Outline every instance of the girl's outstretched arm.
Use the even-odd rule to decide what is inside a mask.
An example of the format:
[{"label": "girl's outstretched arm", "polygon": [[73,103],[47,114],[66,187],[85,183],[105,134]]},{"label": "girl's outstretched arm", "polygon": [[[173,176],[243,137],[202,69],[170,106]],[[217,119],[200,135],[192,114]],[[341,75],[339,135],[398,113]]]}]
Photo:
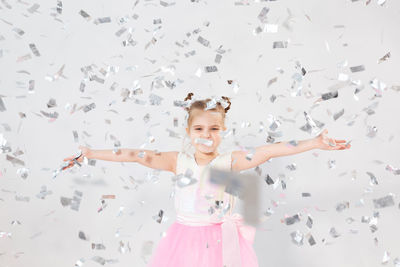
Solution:
[{"label": "girl's outstretched arm", "polygon": [[121,152],[116,154],[111,150],[91,150],[89,158],[99,159],[104,160],[124,162],[135,162],[150,168],[168,171],[175,173],[176,162],[178,151],[160,152],[151,150],[141,149],[130,149],[126,148],[118,150]]},{"label": "girl's outstretched arm", "polygon": [[[136,162],[140,164],[150,168],[168,171],[175,173],[176,171],[176,162],[178,151],[163,152],[159,152],[151,150],[141,149],[120,148],[116,154],[112,149],[98,150],[90,149],[86,147],[80,146],[82,152],[82,157],[78,158],[78,162],[83,162],[83,156],[89,159],[93,159],[109,161],[124,162]],[[73,157],[72,155],[71,157],[65,158],[64,161],[70,161]],[[68,167],[72,167],[73,163],[72,161]]]},{"label": "girl's outstretched arm", "polygon": [[260,146],[256,148],[251,160],[246,159],[246,155],[249,153],[245,151],[232,151],[232,171],[239,171],[254,168],[259,165],[265,162],[271,158],[284,156],[296,154],[304,152],[310,150],[314,149],[333,150],[340,150],[347,149],[352,146],[344,140],[339,140],[327,137],[328,130],[326,128],[321,134],[314,138],[303,140],[301,140],[296,143],[290,141],[286,142],[281,142]]}]

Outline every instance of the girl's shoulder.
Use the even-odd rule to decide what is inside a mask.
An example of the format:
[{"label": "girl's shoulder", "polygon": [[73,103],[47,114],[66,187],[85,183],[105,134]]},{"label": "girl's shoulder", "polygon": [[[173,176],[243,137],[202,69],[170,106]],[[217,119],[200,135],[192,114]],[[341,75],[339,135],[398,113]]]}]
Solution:
[{"label": "girl's shoulder", "polygon": [[174,164],[174,171],[175,175],[176,175],[181,172],[183,167],[186,171],[186,169],[191,163],[192,158],[190,154],[187,152],[182,150],[180,151],[174,151],[174,160],[173,158]]}]

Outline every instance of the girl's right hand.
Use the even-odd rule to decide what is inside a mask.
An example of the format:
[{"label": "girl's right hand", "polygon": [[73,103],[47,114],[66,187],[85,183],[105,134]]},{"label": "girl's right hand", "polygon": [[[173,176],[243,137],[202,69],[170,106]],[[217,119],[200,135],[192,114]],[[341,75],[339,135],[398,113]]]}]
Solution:
[{"label": "girl's right hand", "polygon": [[62,169],[64,170],[73,166],[76,163],[72,160],[75,158],[77,162],[83,162],[83,159],[84,157],[89,158],[91,150],[90,149],[90,148],[83,146],[79,146],[79,148],[81,151],[82,152],[80,156],[77,159],[75,155],[73,156],[68,157],[63,160],[64,161],[69,161],[69,165],[68,165]]}]

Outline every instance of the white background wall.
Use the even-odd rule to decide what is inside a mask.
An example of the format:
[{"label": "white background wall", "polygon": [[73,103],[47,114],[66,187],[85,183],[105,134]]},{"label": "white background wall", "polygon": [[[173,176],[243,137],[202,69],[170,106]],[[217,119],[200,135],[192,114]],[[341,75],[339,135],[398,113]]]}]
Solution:
[{"label": "white background wall", "polygon": [[[286,182],[286,190],[265,185],[262,189],[262,212],[270,208],[274,213],[259,227],[254,246],[261,266],[380,266],[386,250],[390,256],[387,266],[395,266],[395,257],[400,258],[399,201],[400,178],[384,168],[389,164],[399,169],[399,104],[400,2],[395,0],[379,1],[328,1],[308,0],[246,1],[240,5],[233,1],[177,1],[166,7],[158,1],[83,1],[63,1],[61,13],[56,12],[57,1],[40,1],[35,13],[28,11],[36,2],[4,0],[0,4],[0,93],[5,109],[0,112],[0,132],[10,148],[0,155],[0,266],[75,266],[81,258],[85,267],[100,265],[91,258],[100,256],[113,266],[145,266],[149,256],[145,248],[147,243],[153,249],[174,219],[173,201],[170,197],[173,173],[158,173],[138,164],[98,161],[95,165],[69,170],[52,179],[52,172],[62,163],[62,159],[75,153],[80,144],[97,149],[112,149],[116,138],[125,149],[144,147],[161,151],[181,150],[183,140],[169,136],[168,129],[184,136],[184,111],[172,104],[174,100],[183,100],[189,91],[201,98],[224,95],[233,99],[226,123],[230,130],[236,127],[236,134],[225,138],[220,149],[235,149],[234,140],[245,146],[265,145],[269,125],[268,116],[273,115],[282,122],[278,130],[284,134],[275,141],[307,139],[313,137],[299,128],[305,124],[304,111],[325,124],[330,136],[340,139],[352,140],[352,149],[344,151],[311,151],[301,154],[274,159],[260,166],[263,178],[268,174],[275,180],[279,177]],[[311,247],[305,239],[303,246],[294,245],[289,234],[297,230],[314,237],[316,244]],[[78,211],[61,205],[61,197],[73,198],[75,189],[83,193]],[[379,209],[374,207],[373,200],[390,194],[394,195],[395,205]],[[297,60],[307,72],[301,83],[291,88]],[[376,231],[372,232],[368,223],[361,223],[361,216],[373,217],[374,212],[379,212]],[[314,104],[321,94],[334,90],[338,84],[339,97]],[[387,86],[378,97],[369,82],[376,78]],[[267,24],[278,24],[278,31],[254,34],[254,30]],[[89,65],[104,83],[89,79],[81,70]],[[301,221],[292,225],[283,224],[283,218],[300,213]],[[141,87],[142,95],[132,95],[124,101],[123,92]],[[106,200],[107,207],[99,213],[102,195],[113,194],[116,198]],[[168,220],[160,224],[152,218],[163,209]],[[163,98],[160,105],[150,105],[151,93]],[[273,49],[273,41],[288,41],[287,48]],[[220,65],[214,62],[219,47],[225,50]],[[43,185],[52,192],[43,199],[37,197]],[[336,211],[336,204],[348,201],[350,206],[342,212]],[[264,6],[270,9],[263,22],[257,18]],[[218,72],[204,73],[204,66],[217,65]],[[58,119],[49,119],[40,112],[58,112]],[[352,73],[348,67],[364,65],[365,71]],[[367,137],[368,127],[377,127],[376,137]],[[338,78],[341,73],[350,75],[347,83],[339,83]],[[112,22],[96,24],[94,20],[109,16]],[[130,32],[136,45],[124,46]],[[211,43],[206,47],[196,40],[200,35]],[[343,108],[345,114],[335,121],[332,115]],[[25,180],[17,171],[22,168],[30,170]],[[92,243],[105,245],[105,250],[92,250]],[[88,112],[83,112],[83,106],[95,103],[96,107]],[[341,236],[334,238],[328,233],[333,226]],[[308,214],[313,218],[313,227],[309,229],[306,224]],[[37,57],[28,46],[33,43],[41,55]],[[63,77],[49,78],[58,72],[64,64]],[[368,171],[376,176],[378,184],[371,184]],[[56,107],[48,108],[47,104],[52,97],[56,100]],[[104,75],[100,69],[114,68],[115,72]],[[366,108],[375,104],[374,114],[368,115]],[[285,167],[292,162],[298,167],[294,172]],[[92,17],[87,20],[79,14],[81,9]],[[13,162],[6,157],[17,157],[24,165]],[[301,95],[290,94],[301,84]],[[84,232],[89,241],[78,238],[79,231]],[[120,36],[115,35],[123,26],[128,30]],[[389,52],[391,56],[384,62],[377,61]],[[126,253],[119,251],[120,241],[125,245]],[[329,168],[328,160],[335,160],[335,168]],[[147,132],[156,139],[148,144]],[[29,90],[29,80],[34,80],[34,90]],[[143,119],[147,113],[151,115],[148,123]],[[277,81],[269,86],[267,82],[276,77]],[[84,91],[79,90],[82,81],[86,84]],[[178,127],[174,127],[173,119],[178,117]],[[303,192],[311,193],[311,197],[301,197]],[[228,84],[227,80],[234,80],[238,86]],[[155,19],[161,19],[161,24],[152,24]],[[165,85],[169,83],[176,83],[173,89]],[[269,101],[272,95],[278,96],[274,102]],[[261,121],[266,128],[259,132]],[[77,131],[78,139],[74,140],[73,131]],[[194,56],[184,56],[194,50]],[[357,87],[361,91],[354,96]],[[112,90],[113,83],[119,84]],[[17,200],[26,197],[27,201]]]}]

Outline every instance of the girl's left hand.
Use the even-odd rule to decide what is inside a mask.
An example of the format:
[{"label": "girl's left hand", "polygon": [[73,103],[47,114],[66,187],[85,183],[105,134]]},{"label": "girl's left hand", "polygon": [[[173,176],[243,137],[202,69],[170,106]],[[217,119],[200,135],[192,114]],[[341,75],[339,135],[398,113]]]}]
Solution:
[{"label": "girl's left hand", "polygon": [[324,150],[342,150],[350,148],[352,146],[348,143],[346,147],[346,140],[339,140],[331,138],[330,138],[326,135],[328,132],[328,130],[326,128],[323,132],[316,137],[315,136],[316,148],[318,148]]}]

